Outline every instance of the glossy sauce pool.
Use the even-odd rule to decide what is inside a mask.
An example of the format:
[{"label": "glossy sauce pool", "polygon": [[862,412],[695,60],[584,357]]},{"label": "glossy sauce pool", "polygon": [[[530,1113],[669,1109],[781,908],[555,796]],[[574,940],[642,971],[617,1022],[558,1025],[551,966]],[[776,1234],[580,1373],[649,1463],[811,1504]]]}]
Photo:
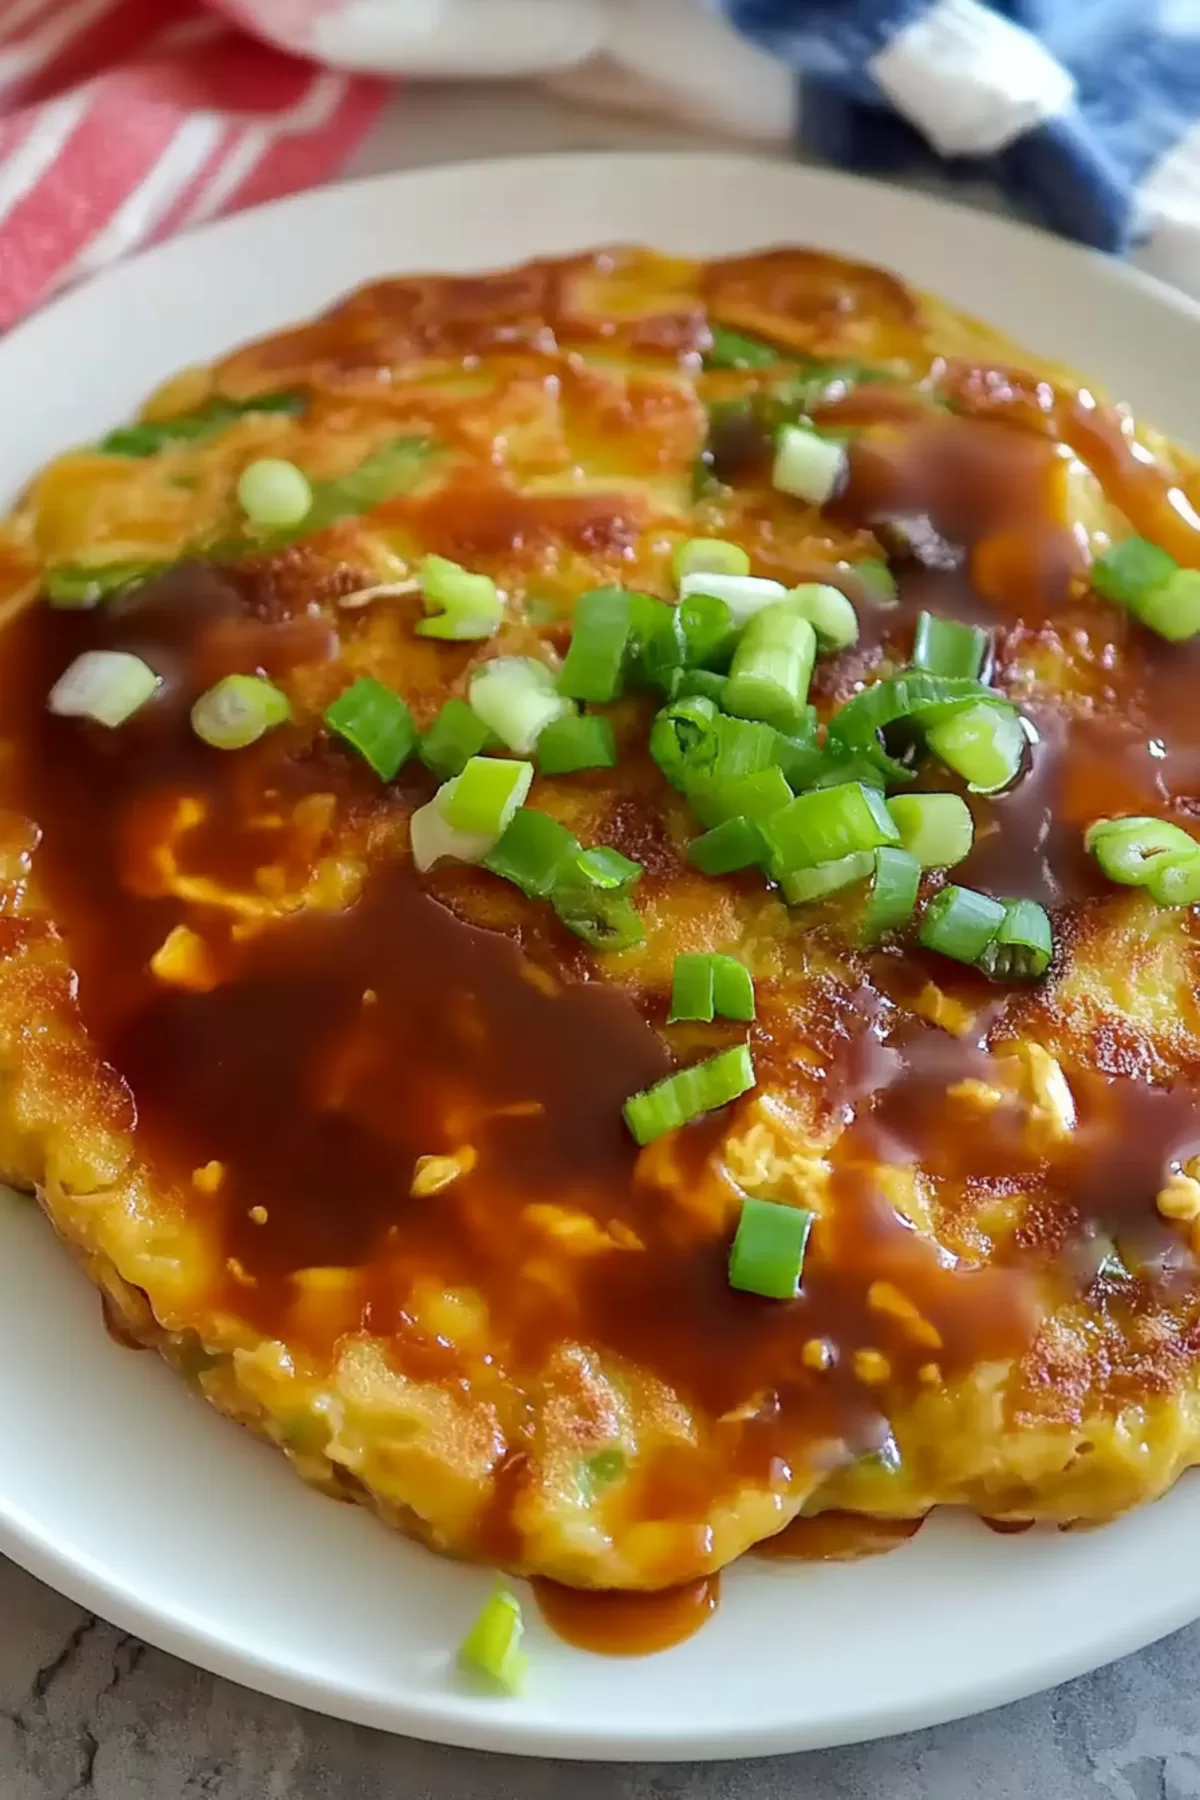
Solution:
[{"label": "glossy sauce pool", "polygon": [[[126,1083],[140,1147],[160,1181],[212,1234],[215,1274],[195,1309],[224,1308],[323,1367],[347,1334],[371,1333],[400,1373],[450,1387],[469,1378],[455,1344],[420,1327],[413,1297],[423,1287],[483,1294],[509,1372],[533,1382],[565,1344],[595,1345],[675,1391],[712,1426],[703,1457],[663,1447],[642,1459],[622,1490],[623,1523],[680,1522],[702,1565],[712,1502],[743,1484],[784,1487],[797,1470],[831,1471],[883,1448],[893,1407],[986,1361],[1029,1353],[1044,1315],[1046,1279],[1080,1294],[1097,1275],[1087,1245],[1118,1240],[1166,1287],[1191,1277],[1153,1203],[1171,1169],[1200,1151],[1195,1069],[1151,1086],[1127,1057],[1071,1072],[1080,1126],[1067,1143],[1031,1146],[1009,1106],[965,1127],[946,1096],[988,1072],[988,1054],[1016,1032],[1032,1001],[894,947],[817,989],[807,1013],[787,1008],[766,979],[750,1041],[764,1092],[812,1101],[844,1128],[832,1157],[831,1208],[815,1228],[800,1296],[780,1305],[731,1291],[726,1275],[734,1194],[720,1146],[748,1108],[707,1120],[639,1157],[620,1117],[623,1100],[671,1070],[662,987],[625,989],[532,906],[482,930],[450,888],[418,880],[407,854],[407,817],[435,786],[415,761],[387,788],[319,726],[319,707],[297,702],[295,721],[233,756],[200,744],[187,723],[195,696],[223,674],[258,669],[300,694],[338,692],[356,628],[326,595],[298,604],[269,570],[185,563],[91,613],[31,607],[7,629],[0,688],[10,749],[2,799],[38,825],[37,884],[71,949],[81,1015],[93,1043]],[[829,517],[847,537],[874,531],[891,549],[899,603],[860,603],[860,644],[819,665],[814,693],[823,711],[905,656],[921,609],[990,626],[996,681],[1014,688],[1034,729],[1026,771],[1010,794],[973,803],[977,845],[954,879],[1047,903],[1064,938],[1082,929],[1109,896],[1080,843],[1085,825],[1109,809],[1190,819],[1200,808],[1200,664],[1189,646],[1163,646],[1086,591],[1087,551],[1063,509],[1064,444],[1092,465],[1112,503],[1199,567],[1200,540],[1164,471],[1133,456],[1119,414],[994,369],[942,370],[955,413],[885,388],[858,390],[820,422],[855,428],[849,483]],[[513,496],[484,458],[443,493],[395,512],[435,548],[484,559],[545,535],[624,556],[638,532],[610,499]],[[708,1581],[653,1596],[583,1596],[543,1583],[538,1602],[564,1637],[625,1653],[678,1641],[717,1604]],[[948,1253],[899,1214],[877,1176],[881,1160],[979,1198],[1032,1195],[1022,1233],[987,1257]],[[161,695],[119,733],[49,715],[44,696],[73,657],[91,647],[134,651],[163,675]],[[471,1549],[502,1564],[518,1562],[528,1443],[514,1430]],[[632,752],[621,777],[625,825],[655,843],[663,807],[655,770]],[[979,1015],[978,1028],[955,1035],[918,1018],[909,1003],[932,974]],[[566,1207],[606,1252],[556,1265],[545,1247],[546,1210]],[[788,1528],[763,1554],[836,1556],[840,1524],[820,1517]],[[160,980],[153,962],[182,923],[194,938],[187,980]],[[423,646],[422,680],[461,687],[464,652]],[[750,479],[763,446],[750,436],[728,448],[722,473]],[[429,1157],[462,1159],[455,1180],[420,1192],[414,1175]],[[1066,663],[1080,680],[1070,704],[1028,671]],[[272,902],[307,895],[315,872],[345,894],[272,914]],[[682,864],[668,843],[651,878],[668,894]],[[864,1527],[871,1549],[901,1527]]]}]

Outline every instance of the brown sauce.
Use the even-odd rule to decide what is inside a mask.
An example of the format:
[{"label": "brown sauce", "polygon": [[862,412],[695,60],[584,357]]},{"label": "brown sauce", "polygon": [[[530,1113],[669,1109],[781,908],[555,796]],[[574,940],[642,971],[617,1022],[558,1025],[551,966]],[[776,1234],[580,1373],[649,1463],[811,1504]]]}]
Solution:
[{"label": "brown sauce", "polygon": [[531,1583],[543,1618],[558,1637],[580,1648],[609,1655],[640,1656],[668,1649],[696,1634],[716,1612],[719,1599],[719,1576],[707,1576],[662,1591],[589,1591],[571,1588],[541,1577]]},{"label": "brown sauce", "polygon": [[924,1518],[896,1520],[835,1511],[794,1519],[778,1534],[759,1543],[755,1548],[755,1555],[774,1560],[821,1561],[852,1561],[891,1552],[916,1535],[924,1523]]},{"label": "brown sauce", "polygon": [[[1046,1269],[1082,1288],[1067,1253],[1108,1233],[1170,1285],[1182,1254],[1153,1206],[1165,1175],[1200,1148],[1199,1068],[1156,1088],[1108,1040],[1082,1046],[1097,1066],[1071,1072],[1080,1128],[1064,1143],[1032,1143],[1008,1100],[986,1116],[961,1110],[949,1091],[990,1071],[987,1054],[1015,1033],[1031,997],[896,953],[790,1013],[765,981],[751,1043],[762,1085],[841,1121],[829,1211],[813,1232],[800,1296],[781,1305],[731,1290],[726,1273],[735,1193],[720,1158],[722,1114],[638,1155],[620,1117],[623,1100],[670,1069],[657,994],[635,1001],[530,907],[486,931],[460,917],[453,877],[420,883],[407,856],[405,818],[434,788],[415,762],[388,788],[318,728],[319,707],[342,686],[337,610],[264,572],[183,565],[93,613],[30,608],[6,630],[0,689],[9,748],[3,799],[41,827],[36,878],[71,951],[83,1024],[137,1106],[139,1150],[212,1240],[216,1274],[196,1307],[228,1308],[322,1362],[346,1333],[373,1332],[401,1373],[451,1386],[468,1378],[453,1342],[420,1325],[414,1294],[474,1289],[486,1298],[490,1352],[514,1379],[534,1382],[563,1345],[595,1345],[654,1375],[713,1423],[705,1457],[671,1444],[640,1458],[621,1498],[630,1519],[690,1525],[702,1567],[713,1498],[746,1482],[783,1485],[806,1470],[828,1472],[884,1447],[893,1399],[1029,1350],[1044,1314]],[[892,531],[899,604],[862,603],[860,645],[820,665],[816,696],[826,711],[882,665],[905,662],[920,609],[989,625],[999,685],[1035,650],[1088,675],[1079,705],[1058,704],[1052,678],[1023,702],[1039,735],[1013,792],[976,805],[979,840],[955,879],[1046,901],[1061,931],[1082,930],[1107,895],[1079,844],[1086,823],[1109,809],[1191,817],[1200,809],[1200,719],[1192,651],[1156,643],[1086,591],[1082,549],[1064,522],[1059,444],[1068,443],[1096,469],[1114,504],[1200,567],[1200,539],[1165,472],[1133,455],[1119,416],[992,369],[947,376],[959,414],[899,406],[857,391],[850,482],[830,517],[845,532]],[[515,495],[487,462],[396,511],[441,550],[466,557],[554,543],[615,560],[633,552],[643,521],[611,495]],[[252,749],[226,756],[199,743],[187,721],[195,696],[224,673],[259,668],[321,698]],[[143,654],[164,677],[162,695],[118,733],[49,715],[45,695],[76,654],[100,646]],[[989,1196],[1030,1195],[1022,1229],[983,1259],[916,1231],[878,1175],[880,1157],[974,1203]],[[701,1584],[685,1598],[616,1601],[546,1587],[540,1598],[555,1627],[654,1649],[687,1633],[715,1606],[715,1585]],[[346,850],[318,822],[326,797],[362,869],[346,901],[253,926],[265,869],[299,890],[318,861]],[[421,283],[398,283],[389,303],[415,348],[480,356],[496,344],[468,281],[441,336]],[[505,1444],[479,1550],[510,1562],[529,1450],[518,1424]],[[980,1012],[979,1028],[958,1037],[914,1017],[908,1002],[932,973]],[[629,753],[625,842],[662,832],[658,775]],[[204,975],[186,987],[158,981],[150,961],[184,920],[199,942]],[[240,891],[250,914],[181,899],[163,878],[162,844],[169,833],[179,872]],[[553,285],[544,271],[512,282],[509,346],[531,343]],[[304,354],[363,359],[370,347],[351,310],[311,327]],[[600,1253],[555,1259],[548,1237],[557,1207],[598,1240]],[[725,476],[757,471],[763,447],[732,416]],[[441,698],[467,653],[423,645],[429,697]],[[454,1180],[432,1192],[413,1191],[420,1158],[453,1156],[471,1150]],[[656,343],[690,347],[691,326]]]}]

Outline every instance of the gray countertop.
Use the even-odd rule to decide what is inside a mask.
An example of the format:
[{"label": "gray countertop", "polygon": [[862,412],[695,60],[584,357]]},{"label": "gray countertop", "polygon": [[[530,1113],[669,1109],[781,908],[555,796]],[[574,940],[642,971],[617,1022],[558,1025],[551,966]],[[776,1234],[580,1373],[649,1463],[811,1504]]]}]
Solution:
[{"label": "gray countertop", "polygon": [[[0,1800],[563,1800],[895,1800],[1200,1800],[1200,1624],[1123,1662],[1047,1694],[974,1720],[867,1746],[755,1762],[626,1766],[568,1765],[442,1749],[321,1718],[195,1670],[106,1625],[0,1558]],[[407,91],[358,158],[357,173],[475,156],[573,148],[698,146],[695,132],[598,115],[516,84],[459,90],[439,86]]]}]

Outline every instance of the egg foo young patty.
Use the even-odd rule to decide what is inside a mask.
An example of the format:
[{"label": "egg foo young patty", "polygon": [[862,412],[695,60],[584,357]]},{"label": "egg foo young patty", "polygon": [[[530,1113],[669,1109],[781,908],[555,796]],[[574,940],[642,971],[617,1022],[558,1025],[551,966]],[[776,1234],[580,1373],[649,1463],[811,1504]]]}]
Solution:
[{"label": "egg foo young patty", "polygon": [[[948,1502],[1000,1519],[1103,1519],[1161,1492],[1200,1455],[1200,949],[1192,907],[1200,744],[1194,623],[1200,470],[1084,387],[881,271],[796,249],[701,264],[617,249],[476,277],[402,277],[362,289],[321,317],[168,382],[133,423],[49,466],[1,527],[0,1167],[37,1196],[126,1335],[157,1347],[220,1409],[274,1439],[305,1479],[443,1550],[584,1586],[657,1588],[717,1569],[806,1508],[910,1518]],[[472,790],[443,785],[478,754],[552,863],[501,868]],[[753,977],[753,1004],[713,1005],[714,964],[685,964],[702,998],[669,1023],[677,957],[732,956]],[[727,1051],[734,1100],[715,1107],[712,1069],[629,1113],[630,1097]],[[499,658],[534,659],[488,676],[517,682],[517,721],[483,702],[478,671]],[[728,746],[696,777],[703,744]]]}]

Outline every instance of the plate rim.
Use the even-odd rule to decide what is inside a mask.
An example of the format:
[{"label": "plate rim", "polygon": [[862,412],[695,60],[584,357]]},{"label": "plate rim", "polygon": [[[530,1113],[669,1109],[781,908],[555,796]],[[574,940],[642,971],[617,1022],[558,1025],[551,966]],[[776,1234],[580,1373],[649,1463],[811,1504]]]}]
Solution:
[{"label": "plate rim", "polygon": [[[1098,1630],[1090,1647],[1038,1655],[1006,1680],[965,1673],[952,1688],[942,1688],[921,1707],[905,1701],[881,1711],[854,1697],[832,1720],[815,1728],[807,1724],[722,1728],[709,1739],[685,1745],[677,1732],[569,1726],[552,1730],[508,1716],[486,1701],[470,1713],[437,1703],[439,1697],[412,1693],[383,1701],[350,1686],[339,1686],[246,1645],[232,1646],[200,1621],[144,1598],[86,1553],[49,1531],[5,1495],[0,1468],[0,1552],[55,1590],[167,1653],[263,1694],[352,1722],[462,1748],[586,1761],[721,1760],[861,1743],[981,1713],[1029,1696],[1136,1651],[1200,1617],[1200,1593],[1176,1592],[1140,1607],[1118,1630]],[[448,178],[520,179],[530,169],[566,180],[579,166],[605,163],[635,179],[638,168],[687,165],[689,174],[760,168],[786,172],[799,190],[886,195],[943,230],[961,220],[1002,247],[1007,240],[1061,266],[1093,267],[1103,282],[1124,286],[1200,329],[1200,302],[1143,270],[1057,237],[1027,222],[986,212],[943,196],[824,168],[726,151],[593,149],[444,162],[328,184],[211,221],[131,256],[54,298],[5,336],[0,353],[6,360],[78,307],[85,314],[92,295],[111,286],[138,286],[146,276],[215,243],[253,242],[262,215],[332,211],[363,190],[418,189]],[[329,285],[331,303],[343,289],[336,275]],[[580,247],[586,247],[589,232],[583,216]]]}]

